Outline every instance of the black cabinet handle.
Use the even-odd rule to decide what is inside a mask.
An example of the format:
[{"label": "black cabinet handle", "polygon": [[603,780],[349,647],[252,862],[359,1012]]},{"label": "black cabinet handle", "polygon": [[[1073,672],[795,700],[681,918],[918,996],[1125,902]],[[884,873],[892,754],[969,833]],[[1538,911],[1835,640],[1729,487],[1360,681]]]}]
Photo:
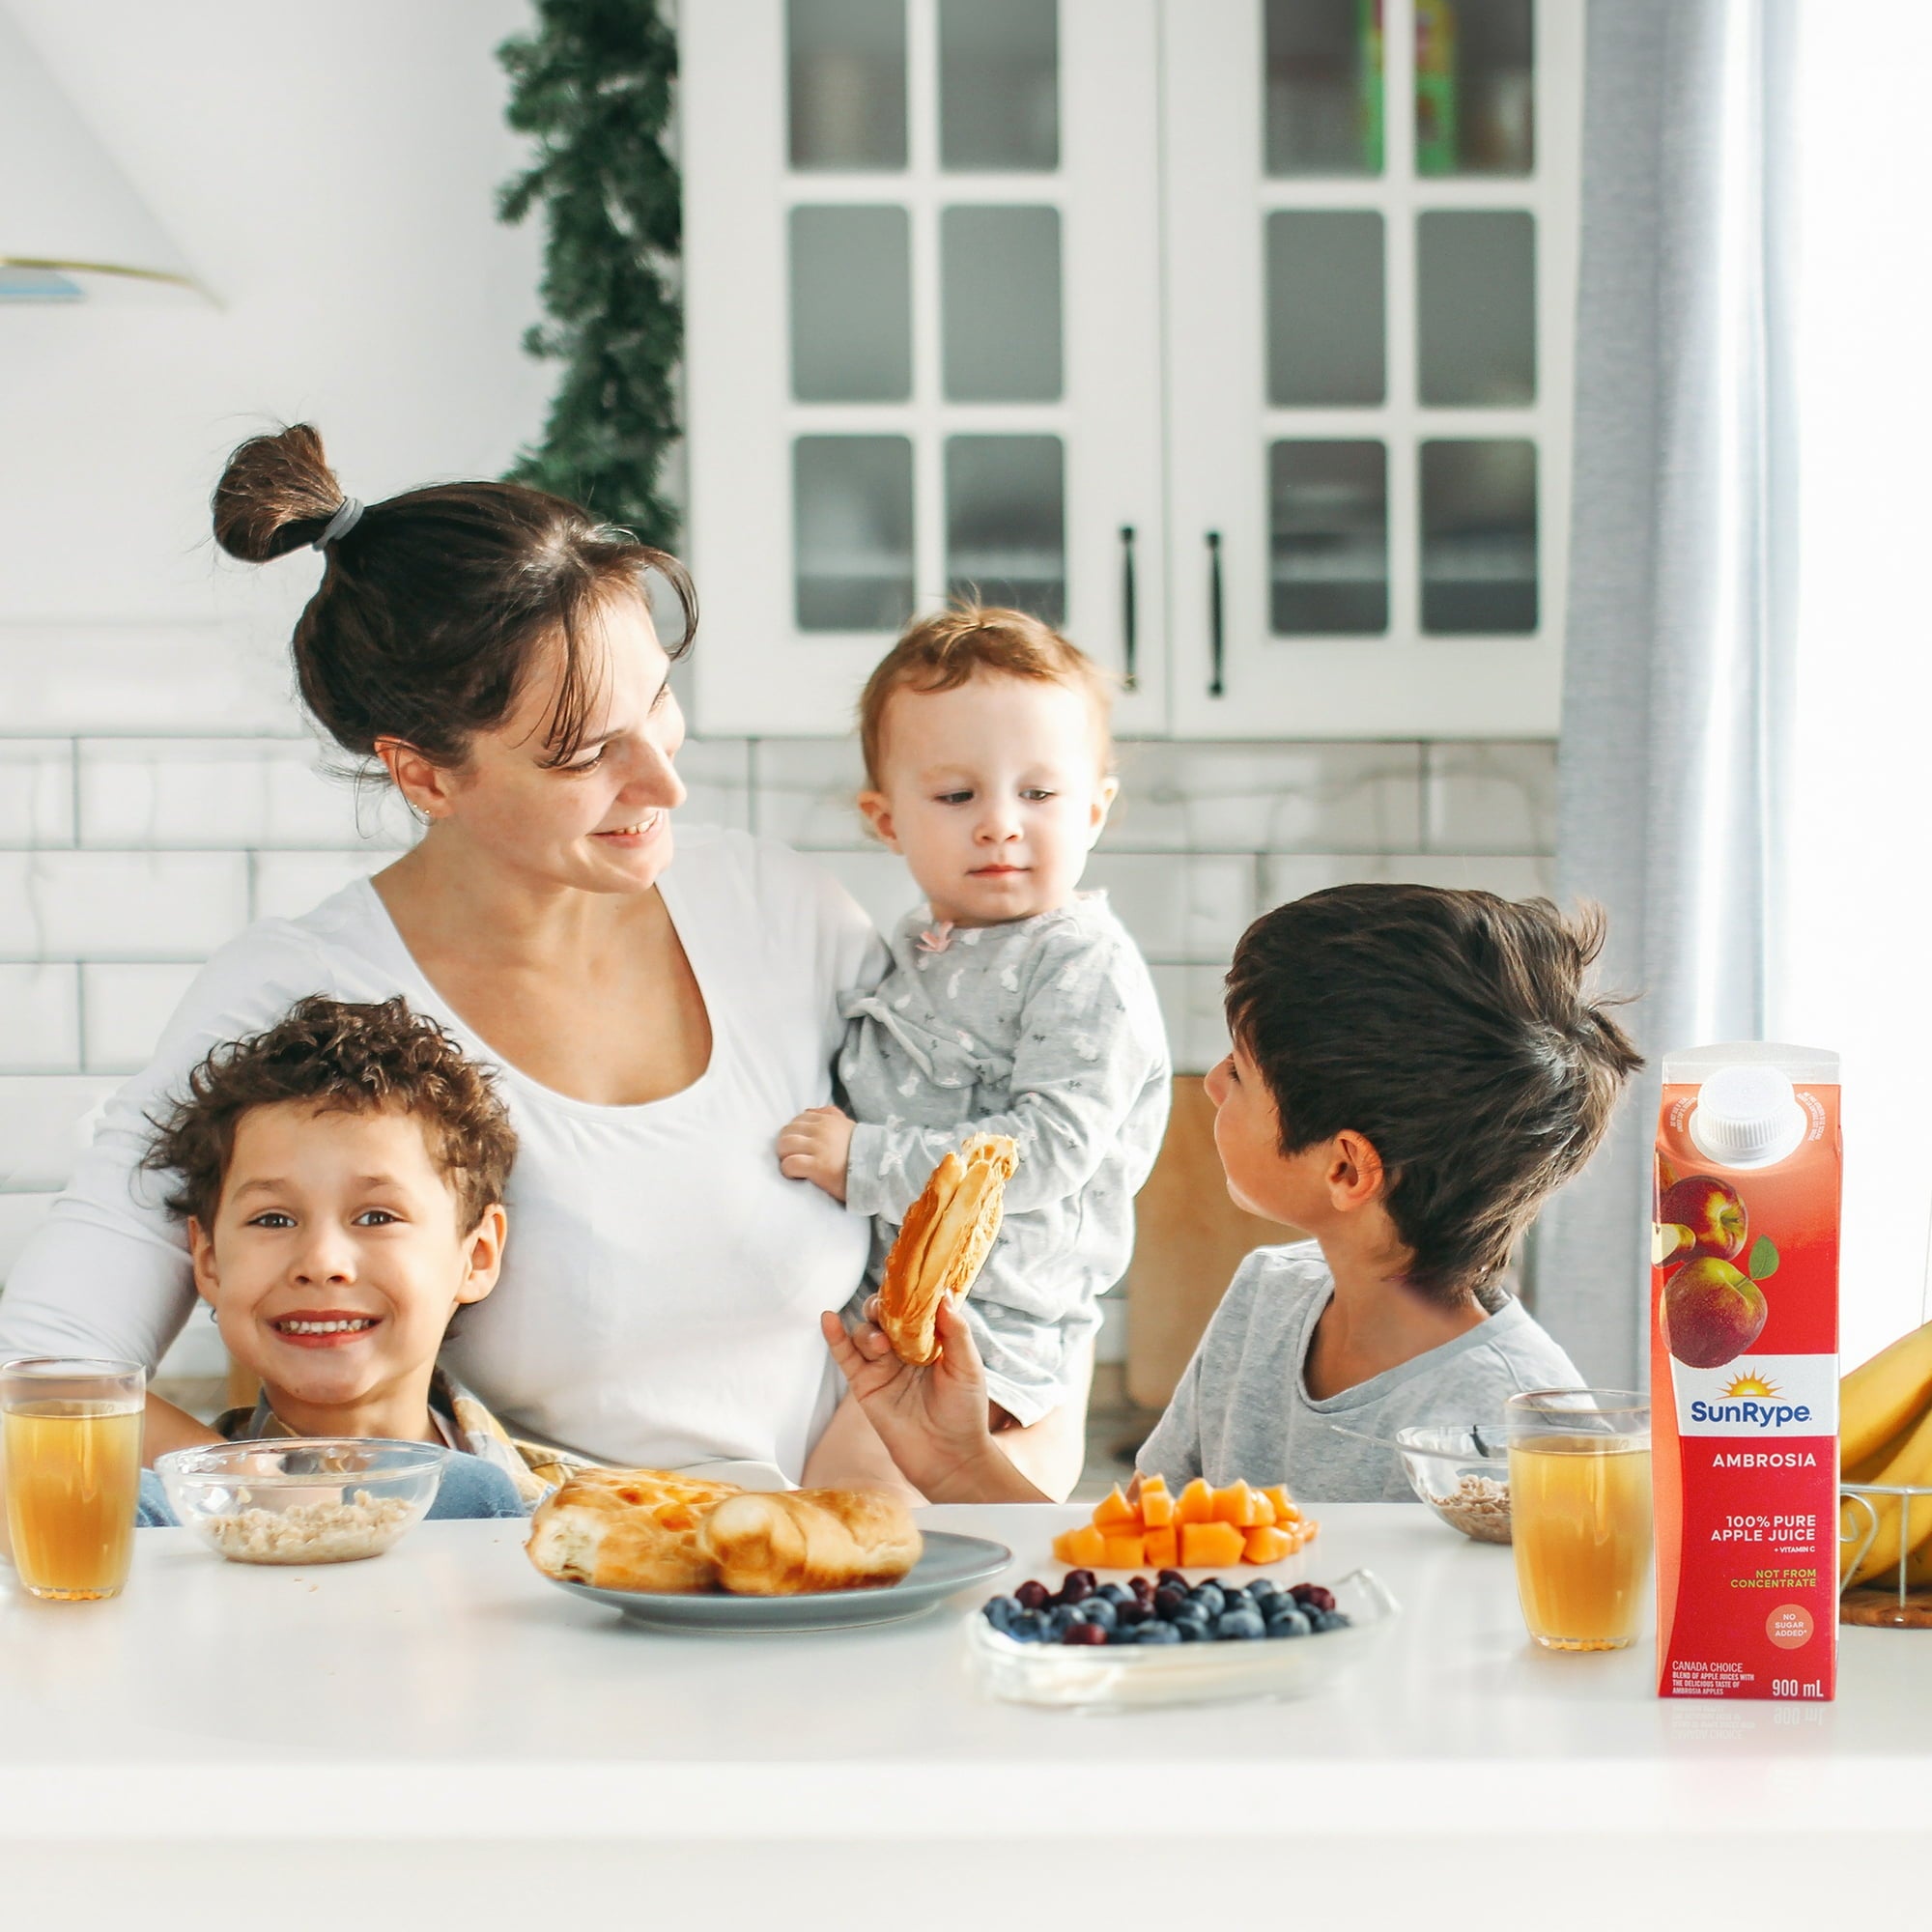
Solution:
[{"label": "black cabinet handle", "polygon": [[1134,526],[1124,526],[1120,528],[1122,556],[1122,634],[1124,687],[1127,691],[1137,690],[1137,598]]},{"label": "black cabinet handle", "polygon": [[1208,689],[1209,696],[1217,698],[1225,696],[1224,670],[1225,667],[1224,604],[1221,554],[1221,534],[1217,531],[1208,531],[1206,536],[1209,567],[1209,623],[1210,677]]}]

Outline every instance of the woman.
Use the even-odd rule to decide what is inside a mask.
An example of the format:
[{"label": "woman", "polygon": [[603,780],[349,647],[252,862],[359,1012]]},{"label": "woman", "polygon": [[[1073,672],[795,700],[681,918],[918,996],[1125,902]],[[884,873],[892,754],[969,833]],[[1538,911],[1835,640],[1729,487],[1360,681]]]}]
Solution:
[{"label": "woman", "polygon": [[[686,796],[672,764],[685,729],[667,677],[696,617],[682,567],[555,497],[501,483],[433,486],[364,508],[343,497],[313,429],[299,426],[238,449],[213,497],[216,538],[230,554],[260,563],[311,544],[325,554],[324,577],[294,636],[300,690],[310,711],[347,753],[380,762],[426,827],[409,855],[297,920],[259,922],[210,961],[166,1029],[153,1065],[117,1093],[71,1187],[21,1255],[0,1302],[0,1355],[76,1352],[156,1362],[194,1305],[183,1241],[140,1164],[152,1118],[212,1046],[266,1028],[304,993],[373,1002],[399,992],[500,1073],[523,1151],[510,1187],[510,1247],[498,1293],[466,1317],[449,1363],[489,1404],[531,1432],[607,1462],[677,1466],[720,1463],[796,1480],[837,1403],[837,1378],[816,1325],[820,1311],[844,1304],[865,1268],[867,1227],[814,1189],[781,1178],[773,1146],[780,1125],[828,1097],[839,989],[875,978],[884,957],[867,921],[838,885],[781,847],[704,827],[673,836],[668,814]],[[210,1438],[187,1415],[151,1400],[148,1453]],[[653,625],[644,583],[653,573],[676,594],[687,634],[668,653]]]}]

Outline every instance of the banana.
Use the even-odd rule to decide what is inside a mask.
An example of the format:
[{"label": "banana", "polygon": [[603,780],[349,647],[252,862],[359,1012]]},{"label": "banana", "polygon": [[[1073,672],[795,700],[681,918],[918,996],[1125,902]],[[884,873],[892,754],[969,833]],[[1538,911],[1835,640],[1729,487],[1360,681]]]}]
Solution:
[{"label": "banana", "polygon": [[[1932,1496],[1911,1499],[1909,1510],[1901,1511],[1902,1497],[1871,1496],[1879,1520],[1878,1535],[1851,1579],[1855,1584],[1893,1573],[1902,1548],[1912,1550],[1932,1535]],[[1898,1451],[1874,1480],[1889,1485],[1932,1485],[1932,1413],[1920,1418]]]},{"label": "banana", "polygon": [[1911,1426],[1932,1403],[1932,1321],[1904,1336],[1843,1378],[1840,1392],[1841,1462],[1848,1468],[1859,1464]]},{"label": "banana", "polygon": [[1878,1448],[1856,1463],[1841,1462],[1841,1483],[1878,1482],[1883,1479],[1881,1473],[1901,1450],[1917,1422],[1917,1417]]}]

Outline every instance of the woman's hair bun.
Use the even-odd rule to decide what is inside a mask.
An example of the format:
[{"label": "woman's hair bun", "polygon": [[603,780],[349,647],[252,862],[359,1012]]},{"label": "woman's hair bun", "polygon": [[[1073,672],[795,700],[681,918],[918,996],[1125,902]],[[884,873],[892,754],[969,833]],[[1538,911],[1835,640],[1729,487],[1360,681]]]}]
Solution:
[{"label": "woman's hair bun", "polygon": [[311,425],[298,424],[244,441],[232,453],[212,497],[214,538],[225,552],[245,561],[264,562],[314,542],[341,505],[344,495],[327,460],[320,435]]}]

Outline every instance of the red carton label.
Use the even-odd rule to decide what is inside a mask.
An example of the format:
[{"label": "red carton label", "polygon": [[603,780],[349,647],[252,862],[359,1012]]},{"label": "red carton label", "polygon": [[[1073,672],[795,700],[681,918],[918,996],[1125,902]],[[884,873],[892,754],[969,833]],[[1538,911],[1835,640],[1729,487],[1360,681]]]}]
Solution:
[{"label": "red carton label", "polygon": [[[1657,1138],[1651,1364],[1660,1696],[1829,1700],[1835,1694],[1838,1557],[1838,1264],[1841,1165],[1838,1085],[1800,1077],[1831,1057],[1811,1054],[1795,1063],[1792,1093],[1805,1119],[1796,1149],[1761,1167],[1729,1167],[1712,1158],[1691,1128],[1703,1081],[1683,1080],[1685,1059],[1668,1062]],[[1685,1060],[1721,1068],[1723,1049],[1702,1049]],[[1763,1065],[1776,1049],[1746,1048]]]}]

